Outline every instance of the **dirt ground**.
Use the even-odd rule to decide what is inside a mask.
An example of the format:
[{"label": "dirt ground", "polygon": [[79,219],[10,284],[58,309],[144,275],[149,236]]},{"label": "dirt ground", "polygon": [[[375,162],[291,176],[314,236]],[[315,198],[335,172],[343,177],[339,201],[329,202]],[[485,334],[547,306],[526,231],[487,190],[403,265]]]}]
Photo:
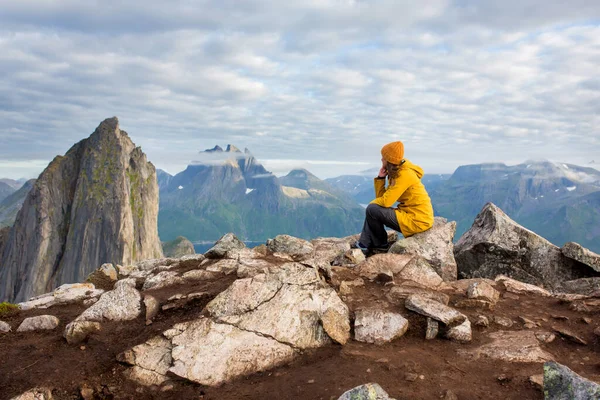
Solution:
[{"label": "dirt ground", "polygon": [[[440,338],[428,341],[424,339],[426,319],[399,306],[392,306],[410,320],[410,328],[403,337],[389,344],[378,346],[351,341],[345,346],[335,344],[302,354],[292,364],[227,383],[220,387],[206,387],[173,377],[172,384],[158,388],[145,388],[125,379],[122,373],[127,367],[115,361],[118,354],[159,334],[175,323],[193,319],[202,314],[205,305],[232,282],[233,277],[159,290],[152,294],[163,300],[176,293],[206,292],[205,296],[181,308],[162,311],[148,327],[143,317],[128,322],[104,323],[101,332],[93,335],[82,345],[68,345],[62,336],[63,328],[84,310],[83,305],[58,306],[43,310],[31,310],[3,320],[11,324],[13,331],[24,318],[36,315],[50,314],[58,317],[62,323],[55,331],[0,334],[0,400],[8,399],[34,387],[52,387],[54,399],[80,399],[80,388],[87,386],[94,390],[94,399],[198,399],[209,400],[258,399],[337,399],[344,391],[368,382],[377,382],[395,399],[443,399],[447,390],[451,390],[460,400],[475,399],[543,399],[542,391],[528,380],[530,376],[542,373],[542,364],[505,363],[487,359],[471,360],[458,355],[457,350],[474,348],[488,341],[487,333],[499,330],[525,330],[518,317],[525,317],[540,323],[542,327],[534,329],[552,331],[553,326],[566,327],[587,341],[588,345],[580,345],[561,337],[541,347],[555,356],[556,361],[567,366],[588,379],[600,381],[600,339],[592,332],[600,323],[599,313],[581,313],[570,310],[567,304],[553,298],[525,295],[502,297],[494,311],[459,309],[473,321],[479,315],[510,317],[515,323],[510,329],[491,323],[488,328],[473,326],[473,343],[461,344]],[[346,300],[351,310],[373,304],[388,305],[384,300],[388,286],[368,282]],[[450,304],[464,296],[454,294]],[[585,322],[582,317],[591,318],[591,323]]]}]

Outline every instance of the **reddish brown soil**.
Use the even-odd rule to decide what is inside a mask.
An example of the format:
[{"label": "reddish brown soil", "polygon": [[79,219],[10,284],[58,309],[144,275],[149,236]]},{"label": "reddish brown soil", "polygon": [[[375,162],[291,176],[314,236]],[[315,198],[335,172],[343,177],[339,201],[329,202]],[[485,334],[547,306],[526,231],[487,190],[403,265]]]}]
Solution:
[{"label": "reddish brown soil", "polygon": [[[450,389],[461,399],[542,399],[542,391],[529,382],[529,376],[542,373],[542,365],[509,363],[483,359],[470,361],[458,355],[456,350],[473,348],[487,341],[486,333],[506,329],[492,323],[489,328],[474,327],[474,341],[469,344],[459,344],[444,339],[424,340],[425,318],[405,310],[402,306],[392,306],[407,317],[411,324],[406,335],[390,344],[379,346],[350,341],[346,346],[334,345],[302,354],[293,364],[228,383],[219,388],[205,387],[173,377],[172,389],[166,391],[156,388],[144,388],[124,378],[122,373],[127,367],[116,362],[117,354],[145,341],[176,323],[195,318],[201,314],[206,303],[231,283],[232,278],[154,291],[158,298],[165,299],[175,293],[208,292],[206,296],[181,308],[161,312],[152,325],[146,326],[143,317],[127,322],[104,324],[101,332],[92,336],[82,347],[68,345],[61,335],[65,325],[84,310],[82,304],[23,312],[6,320],[15,329],[25,317],[46,314],[56,315],[62,322],[56,331],[32,333],[10,333],[0,336],[0,399],[8,399],[33,387],[50,386],[56,399],[78,399],[80,387],[87,386],[94,389],[96,399],[206,399],[222,400],[245,399],[334,399],[350,388],[368,382],[377,382],[395,399],[440,399]],[[473,321],[477,315],[498,315],[512,318],[516,323],[509,330],[525,329],[517,317],[522,316],[541,323],[542,327],[536,330],[552,330],[552,325],[564,327],[586,339],[588,346],[579,345],[559,337],[553,342],[541,346],[554,355],[557,361],[590,379],[600,381],[600,339],[592,333],[600,323],[599,313],[584,314],[570,310],[568,305],[557,300],[521,294],[518,299],[502,298],[493,312],[462,309]],[[354,295],[346,300],[352,310],[374,304],[386,305],[384,293],[389,287],[368,282],[365,287],[357,288]],[[585,316],[591,318],[593,323],[587,324],[581,319]],[[416,381],[407,380],[411,374],[417,374]],[[557,319],[552,317],[561,316],[569,319]]]}]

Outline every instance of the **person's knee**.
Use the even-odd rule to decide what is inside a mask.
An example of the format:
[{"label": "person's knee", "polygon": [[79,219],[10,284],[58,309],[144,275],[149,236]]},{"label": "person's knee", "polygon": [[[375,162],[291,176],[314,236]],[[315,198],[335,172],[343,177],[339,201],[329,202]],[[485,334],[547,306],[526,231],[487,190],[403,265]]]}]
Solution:
[{"label": "person's knee", "polygon": [[382,207],[376,204],[369,204],[366,209],[366,215],[370,217],[374,217],[379,214],[379,212],[380,208]]}]

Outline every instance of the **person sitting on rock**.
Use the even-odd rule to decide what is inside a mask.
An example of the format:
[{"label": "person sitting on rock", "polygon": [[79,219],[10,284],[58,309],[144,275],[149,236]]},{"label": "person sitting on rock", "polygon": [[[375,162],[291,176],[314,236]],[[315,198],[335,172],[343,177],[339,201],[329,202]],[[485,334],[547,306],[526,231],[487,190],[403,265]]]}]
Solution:
[{"label": "person sitting on rock", "polygon": [[[361,249],[366,255],[381,252],[386,252],[389,247],[386,226],[402,233],[405,238],[427,230],[433,226],[434,220],[433,209],[430,198],[421,180],[423,173],[423,169],[404,158],[404,147],[402,142],[398,141],[387,144],[381,149],[382,163],[378,176],[374,178],[375,198],[366,208],[366,217],[360,239],[356,242],[354,247]],[[389,183],[386,188],[386,176]],[[397,201],[397,207],[393,207]]]}]

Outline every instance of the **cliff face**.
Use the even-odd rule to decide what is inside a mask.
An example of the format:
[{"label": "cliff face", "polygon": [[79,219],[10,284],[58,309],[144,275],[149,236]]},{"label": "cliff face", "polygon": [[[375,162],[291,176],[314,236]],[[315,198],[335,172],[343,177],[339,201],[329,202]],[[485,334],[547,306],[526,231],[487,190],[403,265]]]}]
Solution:
[{"label": "cliff face", "polygon": [[125,132],[119,129],[117,117],[103,121],[90,137],[74,145],[65,156],[57,156],[42,173],[27,196],[6,242],[0,263],[0,300],[21,301],[34,295],[46,292],[63,283],[83,281],[87,275],[102,263],[126,264],[137,260],[159,257],[162,252],[157,230],[158,200],[158,189],[155,169],[140,148],[136,148]]}]

